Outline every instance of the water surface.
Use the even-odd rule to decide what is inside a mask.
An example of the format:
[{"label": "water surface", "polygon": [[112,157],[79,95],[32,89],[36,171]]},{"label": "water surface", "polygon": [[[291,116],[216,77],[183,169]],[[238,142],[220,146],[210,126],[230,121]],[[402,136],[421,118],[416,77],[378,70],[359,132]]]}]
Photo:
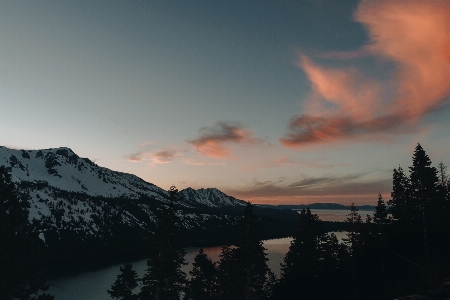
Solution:
[{"label": "water surface", "polygon": [[[116,264],[100,270],[92,271],[88,271],[78,274],[63,276],[49,281],[50,285],[49,293],[54,295],[56,300],[60,299],[69,300],[102,300],[111,299],[106,291],[110,288],[120,272],[119,267],[123,264]],[[268,265],[275,273],[278,277],[280,270],[280,264],[283,260],[284,255],[289,249],[291,238],[276,239],[264,241],[264,246],[267,250],[269,260]],[[187,248],[185,258],[188,264],[181,269],[187,273],[192,269],[192,265],[195,256],[198,252],[199,248]],[[214,262],[220,261],[221,247],[204,247],[203,249]],[[147,267],[145,259],[132,262],[134,268],[140,277],[144,274]]]},{"label": "water surface", "polygon": [[[86,271],[78,274],[66,275],[48,281],[51,286],[49,292],[54,295],[56,300],[60,299],[69,300],[102,300],[111,299],[106,291],[111,288],[111,286],[116,279],[119,272],[119,267],[124,263],[112,265],[95,271]],[[262,245],[267,249],[268,266],[278,277],[280,274],[280,265],[283,261],[283,258],[289,249],[291,238],[283,238],[279,239],[267,240]],[[313,213],[318,214],[321,220],[328,221],[344,221],[349,210],[312,210]],[[196,254],[198,253],[199,248],[186,248],[187,253],[185,257],[188,264],[182,268],[187,274],[192,268],[192,263]],[[204,250],[214,262],[220,261],[221,247],[204,247]],[[144,274],[146,267],[146,259],[141,260],[132,261],[134,270],[141,276]],[[346,237],[344,232],[334,232],[340,240]],[[372,211],[359,211],[364,220],[366,214],[372,214]]]}]

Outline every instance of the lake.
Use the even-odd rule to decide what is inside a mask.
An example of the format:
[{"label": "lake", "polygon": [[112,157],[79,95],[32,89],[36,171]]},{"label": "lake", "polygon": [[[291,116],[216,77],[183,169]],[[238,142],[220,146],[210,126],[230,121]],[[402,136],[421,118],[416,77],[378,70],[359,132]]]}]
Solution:
[{"label": "lake", "polygon": [[[119,272],[119,268],[121,264],[115,264],[108,267],[94,271],[88,271],[78,274],[61,276],[60,278],[49,280],[50,286],[49,293],[55,295],[55,299],[74,300],[84,299],[85,300],[110,300],[109,294],[106,292],[111,286],[116,279]],[[268,265],[278,277],[280,273],[280,265],[283,261],[283,258],[289,249],[291,238],[280,238],[282,239],[265,240],[263,244],[267,250],[268,256]],[[345,210],[312,210],[313,213],[318,214],[321,219],[325,221],[344,221],[349,211]],[[187,274],[192,268],[192,263],[196,254],[198,253],[199,248],[186,248],[186,260],[189,264],[182,268]],[[220,261],[221,247],[204,247],[204,250],[213,261]],[[141,276],[144,274],[146,267],[146,259],[132,262],[134,270]],[[340,240],[346,236],[344,232],[334,232]],[[366,214],[372,214],[372,211],[359,211],[364,220]]]},{"label": "lake", "polygon": [[[116,279],[119,272],[119,267],[123,264],[116,264],[100,270],[84,272],[79,274],[64,276],[57,279],[49,280],[50,288],[49,293],[54,295],[56,300],[60,299],[69,300],[111,300],[110,295],[106,292],[111,286]],[[276,239],[264,241],[264,246],[267,250],[269,260],[268,264],[271,269],[279,275],[280,264],[283,260],[284,255],[289,249],[291,238]],[[185,249],[187,253],[185,257],[188,264],[182,268],[187,274],[192,268],[192,263],[196,254],[198,253],[199,248],[189,248]],[[204,250],[213,261],[220,261],[221,247],[204,247]],[[142,277],[147,267],[146,263],[146,259],[132,262],[134,270]]]}]

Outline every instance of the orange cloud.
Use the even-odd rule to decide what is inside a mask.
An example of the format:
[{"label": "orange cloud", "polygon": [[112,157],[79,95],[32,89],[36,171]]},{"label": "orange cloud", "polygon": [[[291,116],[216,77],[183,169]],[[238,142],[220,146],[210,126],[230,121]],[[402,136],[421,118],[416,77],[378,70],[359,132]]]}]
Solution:
[{"label": "orange cloud", "polygon": [[230,144],[242,144],[246,145],[253,144],[257,144],[262,142],[261,140],[253,137],[251,132],[238,124],[228,124],[224,122],[217,122],[213,127],[204,127],[199,129],[200,136],[196,139],[186,141],[193,146],[200,154],[215,158],[223,158],[231,156],[231,150],[226,146]]},{"label": "orange cloud", "polygon": [[[361,53],[368,53],[392,62],[395,66],[395,71],[386,83],[369,78],[355,68],[337,69],[324,68],[313,63],[309,58],[302,56],[299,66],[303,69],[311,82],[313,91],[306,105],[306,113],[291,118],[286,136],[280,140],[284,147],[300,147],[308,144],[324,142],[335,142],[343,140],[385,138],[392,134],[411,132],[421,117],[448,102],[450,94],[450,2],[441,0],[420,1],[416,0],[376,0],[361,2],[355,14],[355,19],[367,28],[371,42],[360,51],[350,52],[346,59]],[[346,57],[342,53],[338,57]],[[389,99],[388,94],[394,94]]]},{"label": "orange cloud", "polygon": [[396,62],[398,66],[393,83],[397,87],[398,95],[390,109],[391,114],[402,111],[413,117],[419,117],[441,105],[450,92],[450,64],[448,60],[448,53],[450,45],[450,2],[445,0],[422,1],[418,0],[403,0],[391,1],[363,1],[355,14],[355,19],[366,26],[372,41],[366,48],[374,54]]}]

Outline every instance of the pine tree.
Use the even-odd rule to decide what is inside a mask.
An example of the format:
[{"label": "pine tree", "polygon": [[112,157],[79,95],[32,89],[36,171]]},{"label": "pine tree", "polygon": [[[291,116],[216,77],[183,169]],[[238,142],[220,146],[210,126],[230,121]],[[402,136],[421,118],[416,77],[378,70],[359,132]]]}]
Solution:
[{"label": "pine tree", "polygon": [[441,161],[437,168],[438,182],[436,188],[437,198],[434,202],[437,209],[434,209],[435,226],[434,230],[436,230],[439,232],[434,232],[434,238],[439,246],[443,251],[450,252],[450,234],[449,230],[442,230],[442,228],[450,228],[450,221],[448,217],[450,214],[450,196],[449,183],[447,172],[447,168]]},{"label": "pine tree", "polygon": [[399,169],[394,169],[393,174],[393,191],[391,194],[391,199],[388,204],[391,205],[390,211],[394,219],[405,221],[411,220],[411,214],[408,206],[409,202],[409,198],[410,184],[409,179],[404,173],[403,169],[399,165]]},{"label": "pine tree", "polygon": [[186,299],[205,300],[212,300],[216,298],[217,292],[217,271],[216,266],[203,250],[202,247],[197,254],[194,259],[193,268],[189,273],[191,275],[191,279],[189,281],[187,290]]},{"label": "pine tree", "polygon": [[429,263],[430,259],[430,231],[434,226],[431,216],[439,215],[439,210],[442,209],[437,196],[436,188],[438,181],[436,168],[431,167],[431,161],[419,143],[415,149],[413,156],[413,164],[410,168],[411,194],[411,204],[415,213],[414,218],[417,222],[418,226],[423,232],[423,241],[424,257],[426,262]]},{"label": "pine tree", "polygon": [[389,222],[388,215],[388,211],[384,201],[382,197],[381,193],[378,193],[377,205],[375,209],[373,220],[375,224],[377,224],[380,228],[380,232],[382,231],[382,227]]},{"label": "pine tree", "polygon": [[443,162],[439,162],[437,170],[438,174],[438,183],[441,188],[446,189],[448,183],[447,166],[445,166]]},{"label": "pine tree", "polygon": [[358,265],[360,264],[361,249],[362,247],[361,231],[363,222],[361,217],[356,207],[353,202],[350,207],[350,212],[347,216],[345,221],[347,224],[347,238],[343,240],[348,243],[351,255],[351,285],[353,289],[352,294],[349,298],[357,299],[361,293],[359,273]]},{"label": "pine tree", "polygon": [[419,215],[423,213],[423,208],[428,207],[431,202],[436,199],[436,186],[438,182],[437,171],[435,167],[431,167],[431,160],[419,143],[415,149],[413,156],[413,165],[409,167],[410,171],[411,193],[411,203],[417,211]]},{"label": "pine tree", "polygon": [[349,254],[346,245],[340,242],[334,233],[324,235],[322,240],[319,246],[320,254],[318,275],[317,278],[318,282],[317,297],[314,299],[343,299],[347,298],[347,290],[343,290],[342,287],[348,284],[348,268]]},{"label": "pine tree", "polygon": [[319,246],[324,237],[324,231],[320,220],[317,215],[312,214],[309,209],[304,209],[299,213],[295,232],[288,253],[285,255],[281,270],[281,277],[275,289],[273,299],[317,299],[318,282],[317,278],[320,267],[320,261],[321,255]]},{"label": "pine tree", "polygon": [[111,290],[107,291],[113,299],[122,300],[138,300],[138,295],[133,293],[133,291],[138,285],[138,277],[137,273],[133,269],[131,263],[127,263],[120,267],[120,273],[117,278],[113,285],[111,286]]},{"label": "pine tree", "polygon": [[43,271],[40,264],[40,260],[42,257],[42,250],[44,247],[36,232],[31,227],[28,222],[28,218],[27,201],[19,197],[14,184],[11,180],[11,176],[8,171],[4,166],[0,166],[0,299],[4,300],[17,299],[27,299],[50,300],[54,297],[42,292],[48,289],[48,286],[43,278]]},{"label": "pine tree", "polygon": [[258,299],[262,299],[266,297],[265,287],[270,271],[266,263],[268,259],[266,257],[265,249],[259,235],[256,223],[257,219],[250,202],[249,201],[244,209],[244,215],[240,223],[240,235],[235,252],[238,264],[242,270],[241,278],[240,279],[244,286],[245,295],[243,299],[247,300]]},{"label": "pine tree", "polygon": [[240,271],[240,268],[237,262],[235,253],[236,249],[229,246],[223,246],[221,250],[220,260],[218,267],[218,281],[219,285],[218,298],[221,300],[231,300],[240,299],[239,297],[244,294],[243,284],[238,280]]},{"label": "pine tree", "polygon": [[[375,255],[374,259],[376,264],[374,272],[377,280],[383,287],[387,287],[386,274],[386,270],[387,266],[386,261],[386,227],[390,223],[390,219],[388,217],[388,211],[380,192],[378,196],[377,205],[374,214],[373,220],[376,226],[375,232],[377,233],[376,238],[378,242],[378,251],[374,251]],[[383,288],[379,294],[384,299],[386,296],[385,290],[388,288]]]},{"label": "pine tree", "polygon": [[360,234],[363,221],[362,220],[361,216],[358,212],[358,210],[354,204],[353,202],[350,207],[350,212],[347,216],[346,220],[345,221],[347,225],[347,239],[344,240],[349,243],[351,248],[351,249],[355,249],[360,243]]},{"label": "pine tree", "polygon": [[184,289],[186,280],[185,273],[181,270],[181,266],[186,264],[184,258],[185,252],[181,246],[181,240],[178,225],[179,221],[175,209],[178,191],[175,187],[171,187],[170,194],[171,201],[168,205],[163,204],[159,209],[157,215],[156,227],[153,233],[151,241],[149,257],[147,264],[148,267],[142,279],[142,287],[139,295],[141,299],[169,300],[178,299]]},{"label": "pine tree", "polygon": [[266,263],[267,260],[265,251],[258,233],[257,224],[257,218],[253,211],[251,203],[248,203],[244,209],[244,215],[240,222],[240,235],[235,248],[223,247],[218,270],[219,270],[220,295],[221,299],[245,300],[258,299],[265,299],[270,295],[273,281],[273,275]]}]

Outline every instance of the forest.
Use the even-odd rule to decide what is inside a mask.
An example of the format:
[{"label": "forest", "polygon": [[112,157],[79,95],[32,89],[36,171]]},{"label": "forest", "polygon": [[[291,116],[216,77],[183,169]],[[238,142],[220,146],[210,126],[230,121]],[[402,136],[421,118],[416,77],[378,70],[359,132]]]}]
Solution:
[{"label": "forest", "polygon": [[[379,194],[373,215],[361,216],[356,207],[352,205],[345,221],[346,238],[340,242],[334,234],[327,234],[322,221],[307,208],[299,212],[296,225],[292,230],[292,242],[281,266],[281,275],[278,279],[267,265],[267,259],[258,224],[259,217],[250,202],[245,206],[235,241],[232,245],[223,246],[219,262],[215,263],[200,248],[188,277],[180,269],[185,264],[181,233],[177,211],[177,188],[170,189],[170,203],[159,206],[156,225],[150,240],[146,273],[140,278],[129,262],[121,266],[117,278],[108,291],[112,299],[168,299],[200,300],[301,299],[393,299],[410,295],[420,295],[425,299],[448,299],[450,291],[443,284],[450,275],[450,185],[444,164],[433,167],[430,159],[419,143],[413,152],[412,163],[407,174],[400,166],[393,170],[393,184],[391,198],[385,201]],[[10,176],[4,167],[0,167],[0,266],[0,299],[54,299],[44,291],[49,287],[45,282],[41,262],[45,252],[33,228],[26,222],[27,212],[23,202],[18,197]]]}]

